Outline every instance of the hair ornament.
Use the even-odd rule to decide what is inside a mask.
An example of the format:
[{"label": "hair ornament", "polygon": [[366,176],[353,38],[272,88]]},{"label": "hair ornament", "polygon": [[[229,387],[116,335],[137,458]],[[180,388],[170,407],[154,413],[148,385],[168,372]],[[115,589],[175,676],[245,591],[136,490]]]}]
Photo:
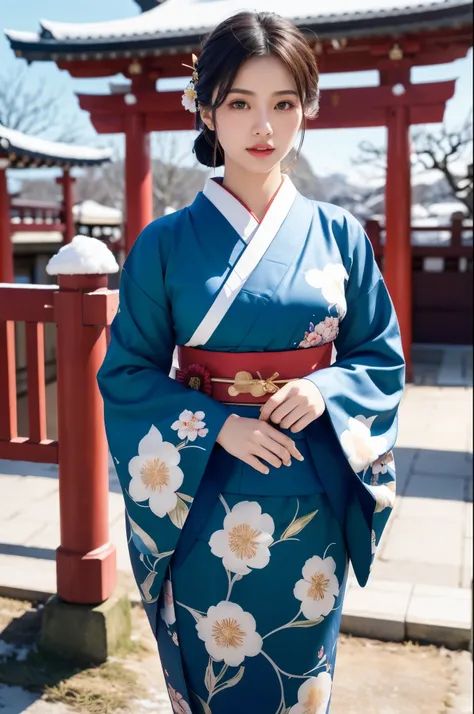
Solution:
[{"label": "hair ornament", "polygon": [[192,69],[192,77],[182,96],[182,104],[184,108],[192,113],[197,113],[197,93],[195,87],[198,81],[198,75],[197,68],[198,58],[192,53],[192,59],[193,65],[191,66],[184,64],[182,66]]}]

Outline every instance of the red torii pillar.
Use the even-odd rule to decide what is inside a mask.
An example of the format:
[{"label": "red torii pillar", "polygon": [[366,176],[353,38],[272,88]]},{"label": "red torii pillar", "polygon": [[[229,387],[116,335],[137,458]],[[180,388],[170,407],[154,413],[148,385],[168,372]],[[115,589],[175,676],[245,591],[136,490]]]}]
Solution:
[{"label": "red torii pillar", "polygon": [[147,113],[143,111],[138,102],[137,95],[143,91],[154,91],[156,82],[140,70],[139,73],[131,77],[131,91],[124,96],[124,101],[129,109],[124,116],[125,144],[126,148],[125,165],[126,225],[125,237],[126,249],[126,254],[128,254],[140,232],[153,220],[153,197],[151,163],[150,129],[147,120]]},{"label": "red torii pillar", "polygon": [[410,151],[410,107],[400,103],[389,109],[387,124],[387,170],[385,199],[386,207],[386,238],[384,254],[384,277],[398,316],[407,368],[407,380],[412,381],[411,349],[412,343],[412,261],[411,238],[411,174]]},{"label": "red torii pillar", "polygon": [[72,177],[69,168],[65,168],[63,171],[63,176],[56,179],[56,183],[62,186],[63,190],[63,204],[65,229],[64,236],[64,243],[66,244],[71,242],[75,234],[75,226],[73,213],[74,199],[74,184],[76,179]]},{"label": "red torii pillar", "polygon": [[11,237],[11,225],[10,202],[7,185],[7,170],[9,163],[7,159],[0,159],[0,282],[14,282],[13,251]]},{"label": "red torii pillar", "polygon": [[126,253],[128,254],[136,239],[145,226],[153,220],[153,203],[150,149],[150,135],[147,130],[145,113],[131,112],[125,115],[125,134],[126,146],[125,169],[126,221]]}]

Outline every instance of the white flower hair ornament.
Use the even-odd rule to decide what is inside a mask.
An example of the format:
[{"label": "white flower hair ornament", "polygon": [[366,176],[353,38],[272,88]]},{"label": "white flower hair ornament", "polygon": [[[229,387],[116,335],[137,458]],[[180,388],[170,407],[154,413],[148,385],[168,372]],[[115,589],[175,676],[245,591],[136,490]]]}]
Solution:
[{"label": "white flower hair ornament", "polygon": [[182,96],[182,104],[184,108],[192,113],[197,113],[197,93],[195,87],[198,81],[198,75],[197,68],[198,58],[192,53],[192,59],[193,65],[191,66],[183,64],[183,66],[193,70],[191,79]]}]

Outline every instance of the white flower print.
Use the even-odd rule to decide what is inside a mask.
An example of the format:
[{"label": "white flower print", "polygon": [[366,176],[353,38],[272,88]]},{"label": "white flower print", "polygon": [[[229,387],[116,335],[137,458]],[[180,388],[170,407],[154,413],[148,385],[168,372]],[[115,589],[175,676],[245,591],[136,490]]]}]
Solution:
[{"label": "white flower print", "polygon": [[245,575],[251,572],[250,568],[262,569],[269,563],[270,557],[269,546],[273,543],[274,522],[270,515],[262,514],[261,507],[257,502],[241,501],[235,505],[225,518],[223,523],[224,529],[214,532],[209,541],[211,552],[222,559],[224,567],[236,574]]},{"label": "white flower print", "polygon": [[215,661],[224,661],[227,665],[235,667],[241,664],[246,657],[252,657],[258,655],[262,649],[262,638],[256,631],[256,623],[254,617],[249,613],[243,610],[238,604],[227,601],[223,601],[214,606],[210,606],[206,617],[201,618],[196,625],[199,638],[204,641],[207,652]]},{"label": "white flower print", "polygon": [[356,473],[364,471],[377,459],[380,454],[385,452],[387,448],[387,439],[381,436],[375,437],[371,436],[371,425],[375,417],[368,419],[360,415],[353,418],[349,418],[348,423],[349,429],[343,432],[340,438],[341,444],[348,458],[350,465]]},{"label": "white flower print", "polygon": [[298,345],[299,348],[307,348],[321,346],[335,340],[339,331],[339,318],[327,317],[316,326],[310,322],[309,329],[305,334],[304,338]]},{"label": "white flower print", "polygon": [[152,426],[146,436],[138,444],[138,456],[133,457],[129,463],[129,472],[132,478],[129,485],[129,493],[132,499],[138,502],[148,500],[150,509],[154,514],[161,518],[174,509],[177,503],[177,497],[175,491],[183,484],[184,474],[178,466],[181,457],[175,446],[168,442],[164,442],[161,433],[156,427]]},{"label": "white flower print", "polygon": [[171,702],[172,707],[174,714],[193,714],[191,709],[180,693],[175,690],[171,685],[168,685],[168,692]]},{"label": "white flower print", "polygon": [[393,508],[395,503],[396,491],[396,485],[394,480],[386,484],[375,486],[366,485],[376,500],[375,513],[381,512],[386,508]]},{"label": "white flower print", "polygon": [[172,584],[170,580],[166,580],[163,586],[164,608],[160,609],[160,614],[167,626],[173,625],[176,621],[176,617],[174,605],[173,593],[172,588]]},{"label": "white flower print", "polygon": [[372,530],[371,533],[371,554],[374,556],[377,550],[377,541],[376,534],[374,530]]},{"label": "white flower print", "polygon": [[334,607],[335,599],[339,593],[339,583],[335,575],[336,563],[332,557],[322,558],[318,556],[314,556],[306,561],[302,571],[303,579],[298,581],[294,588],[294,597],[302,602],[301,609],[304,617],[310,620],[316,620],[322,616],[327,616]]},{"label": "white flower print", "polygon": [[176,431],[178,431],[178,437],[181,439],[187,439],[190,441],[195,441],[199,435],[199,437],[205,437],[208,433],[208,429],[204,428],[206,423],[202,420],[205,418],[205,413],[201,411],[194,413],[189,410],[185,410],[179,415],[179,419],[172,424],[171,428]]},{"label": "white flower print", "polygon": [[331,307],[335,306],[337,310],[339,317],[342,318],[346,315],[347,309],[347,304],[345,294],[345,281],[349,277],[343,263],[331,263],[326,265],[322,271],[317,269],[311,269],[305,273],[305,279],[310,286],[322,290],[322,294]]},{"label": "white flower print", "polygon": [[298,703],[290,709],[289,714],[326,714],[331,694],[332,684],[331,675],[327,672],[321,672],[318,676],[309,678],[298,690]]}]

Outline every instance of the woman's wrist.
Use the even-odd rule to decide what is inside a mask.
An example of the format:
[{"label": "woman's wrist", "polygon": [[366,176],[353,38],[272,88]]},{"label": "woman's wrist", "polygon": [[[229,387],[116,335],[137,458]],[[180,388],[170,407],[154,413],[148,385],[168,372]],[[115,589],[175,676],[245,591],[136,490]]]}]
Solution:
[{"label": "woman's wrist", "polygon": [[223,436],[228,427],[232,425],[239,417],[237,414],[231,413],[225,421],[220,431],[217,436],[216,441],[216,443],[222,445],[221,442]]}]

